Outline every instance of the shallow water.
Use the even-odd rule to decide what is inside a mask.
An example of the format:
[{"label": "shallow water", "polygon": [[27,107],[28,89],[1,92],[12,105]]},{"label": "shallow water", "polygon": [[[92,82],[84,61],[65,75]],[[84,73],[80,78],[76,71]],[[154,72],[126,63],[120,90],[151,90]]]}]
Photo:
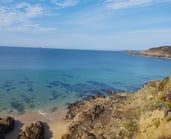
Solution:
[{"label": "shallow water", "polygon": [[29,48],[20,48],[0,47],[0,113],[21,114],[32,111],[36,111],[39,109],[47,110],[50,112],[56,111],[61,107],[66,106],[70,103],[88,96],[94,95],[100,92],[105,94],[106,90],[121,91],[133,91],[143,86],[144,83],[150,80],[161,79],[171,74],[171,60],[163,59],[151,58],[129,55],[123,51],[89,51],[73,50],[51,49],[45,49],[39,48],[35,49]]}]

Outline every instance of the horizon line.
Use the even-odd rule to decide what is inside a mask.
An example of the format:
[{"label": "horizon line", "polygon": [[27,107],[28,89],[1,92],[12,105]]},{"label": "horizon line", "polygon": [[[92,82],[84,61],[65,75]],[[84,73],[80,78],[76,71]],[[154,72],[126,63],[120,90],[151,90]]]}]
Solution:
[{"label": "horizon line", "polygon": [[[51,49],[66,50],[76,50],[91,51],[120,51],[135,50],[143,50],[141,49],[114,49],[116,50],[108,49],[88,49],[82,48],[84,49],[76,48],[62,48],[48,47],[40,47],[36,46],[38,47],[24,46],[14,46],[4,45],[0,45],[0,48],[4,47],[13,48],[26,48],[41,49]],[[164,44],[163,46],[165,46]],[[161,47],[160,45],[159,47]]]}]

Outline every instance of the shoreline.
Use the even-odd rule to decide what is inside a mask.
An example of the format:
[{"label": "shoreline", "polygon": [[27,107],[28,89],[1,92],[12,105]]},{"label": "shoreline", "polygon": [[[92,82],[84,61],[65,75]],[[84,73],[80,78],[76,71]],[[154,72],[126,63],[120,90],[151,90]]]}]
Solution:
[{"label": "shoreline", "polygon": [[148,57],[158,58],[165,59],[171,59],[171,46],[159,46],[161,47],[157,47],[151,48],[147,50],[139,51],[139,52],[132,50],[127,50],[127,53],[133,55]]},{"label": "shoreline", "polygon": [[[171,75],[161,80],[156,80],[150,81],[138,90],[132,93],[121,93],[112,92],[107,97],[102,94],[97,95],[71,104],[66,108],[61,108],[56,111],[52,113],[47,113],[44,111],[39,110],[33,113],[20,115],[11,115],[15,120],[15,125],[14,130],[5,136],[8,139],[13,139],[17,138],[21,129],[23,130],[27,126],[37,122],[41,121],[44,127],[45,131],[43,136],[47,139],[59,139],[63,138],[70,139],[78,139],[82,138],[87,139],[95,139],[102,138],[104,139],[126,137],[126,138],[139,139],[149,138],[154,139],[161,137],[166,137],[171,138],[171,128],[167,128],[171,126],[171,107]],[[159,133],[159,131],[162,131],[165,130],[165,133]],[[26,133],[29,135],[30,131]],[[32,132],[33,134],[35,130]]]},{"label": "shoreline", "polygon": [[142,139],[148,139],[146,138],[155,139],[163,138],[167,139],[171,139],[171,129],[167,127],[171,127],[171,75],[161,80],[155,80],[147,82],[143,87],[136,91],[132,93],[112,93],[107,97],[100,95],[87,99],[77,102],[69,106],[68,112],[65,118],[70,121],[69,132],[62,137],[67,137],[67,139],[80,139],[76,137],[88,139],[96,139],[100,138],[107,139],[113,138]]},{"label": "shoreline", "polygon": [[61,139],[61,136],[67,132],[67,127],[69,123],[68,124],[65,120],[65,118],[67,111],[67,109],[64,109],[62,108],[52,113],[47,113],[41,112],[44,114],[41,114],[38,112],[29,113],[20,115],[9,115],[15,119],[15,125],[14,130],[4,136],[8,139],[12,139],[17,138],[18,135],[21,129],[24,130],[26,126],[32,125],[30,124],[39,121],[43,122],[45,129],[45,138],[57,139]]},{"label": "shoreline", "polygon": [[171,60],[171,58],[163,57],[153,56],[140,54],[136,54],[127,52],[129,55],[140,56],[150,58],[162,59],[167,60]]}]

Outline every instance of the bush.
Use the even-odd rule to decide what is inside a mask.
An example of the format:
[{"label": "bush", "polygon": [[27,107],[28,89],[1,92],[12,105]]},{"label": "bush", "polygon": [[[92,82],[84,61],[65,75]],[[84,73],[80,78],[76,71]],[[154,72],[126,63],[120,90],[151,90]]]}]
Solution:
[{"label": "bush", "polygon": [[165,78],[164,81],[163,79],[159,85],[158,89],[159,91],[163,91],[165,89],[166,85],[169,81],[169,77]]},{"label": "bush", "polygon": [[171,114],[167,114],[169,115],[165,118],[167,122],[170,121],[171,121]]},{"label": "bush", "polygon": [[138,132],[138,125],[136,121],[131,120],[131,121],[126,122],[122,125],[124,125],[124,129],[125,128],[129,131],[134,133],[137,132]]}]

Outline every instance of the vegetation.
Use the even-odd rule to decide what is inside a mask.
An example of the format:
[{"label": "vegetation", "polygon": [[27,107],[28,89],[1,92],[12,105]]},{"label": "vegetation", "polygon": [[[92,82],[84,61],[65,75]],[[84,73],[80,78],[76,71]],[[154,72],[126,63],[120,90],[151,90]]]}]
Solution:
[{"label": "vegetation", "polygon": [[169,77],[168,77],[163,80],[161,82],[158,88],[159,91],[163,91],[166,87],[166,85],[169,81]]},{"label": "vegetation", "polygon": [[166,118],[165,118],[167,122],[170,121],[171,121],[171,114],[170,112]]},{"label": "vegetation", "polygon": [[139,128],[138,126],[138,122],[134,120],[129,120],[131,121],[128,121],[123,124],[124,128],[128,130],[129,131],[131,136],[135,136],[133,135],[138,132]]},{"label": "vegetation", "polygon": [[167,136],[163,135],[165,136],[161,136],[157,139],[171,139],[171,136]]}]

